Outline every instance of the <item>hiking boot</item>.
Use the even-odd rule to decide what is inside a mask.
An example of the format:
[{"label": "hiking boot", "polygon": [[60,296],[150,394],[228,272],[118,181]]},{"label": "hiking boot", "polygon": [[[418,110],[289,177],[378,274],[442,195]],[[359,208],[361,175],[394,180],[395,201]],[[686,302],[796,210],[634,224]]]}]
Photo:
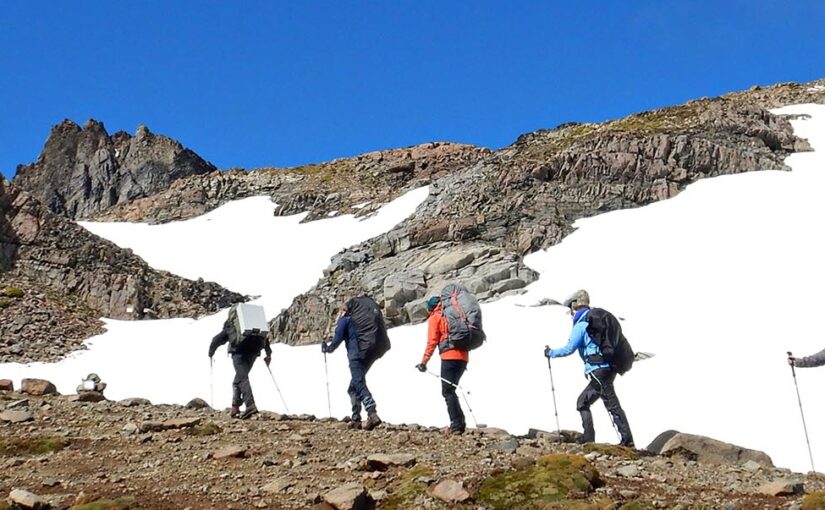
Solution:
[{"label": "hiking boot", "polygon": [[240,410],[238,406],[232,406],[230,412],[230,418],[235,418],[239,417],[240,413]]},{"label": "hiking boot", "polygon": [[444,435],[449,436],[457,435],[461,435],[466,431],[463,429],[454,429],[449,427],[445,427],[442,431]]},{"label": "hiking boot", "polygon": [[594,439],[583,435],[581,436],[580,436],[575,439],[575,443],[579,444],[583,444],[594,443],[595,441]]},{"label": "hiking boot", "polygon": [[367,419],[364,425],[364,430],[372,430],[383,422],[381,420],[375,411],[369,411]]},{"label": "hiking boot", "polygon": [[240,416],[241,419],[247,419],[254,415],[258,413],[258,410],[256,406],[252,404],[252,406],[246,408],[245,410]]},{"label": "hiking boot", "polygon": [[635,449],[635,445],[633,441],[634,440],[622,440],[619,444],[619,446],[627,447],[628,448]]},{"label": "hiking boot", "polygon": [[349,421],[348,428],[355,430],[359,430],[362,429],[362,424],[360,419],[356,420]]}]

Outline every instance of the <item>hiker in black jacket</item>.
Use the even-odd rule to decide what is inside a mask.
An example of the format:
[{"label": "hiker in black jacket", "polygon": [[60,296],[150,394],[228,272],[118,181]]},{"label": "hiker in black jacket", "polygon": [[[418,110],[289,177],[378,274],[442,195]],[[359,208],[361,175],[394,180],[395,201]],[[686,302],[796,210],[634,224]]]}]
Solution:
[{"label": "hiker in black jacket", "polygon": [[[248,336],[241,342],[230,342],[231,337],[239,335],[234,325],[233,307],[219,334],[212,339],[209,349],[209,358],[213,357],[218,347],[229,342],[228,351],[231,355],[235,372],[235,376],[232,383],[233,392],[230,416],[245,419],[250,417],[258,412],[249,379],[249,373],[255,361],[259,357],[261,350],[265,350],[266,354],[264,361],[269,367],[272,352],[268,338],[256,335]],[[240,414],[240,406],[243,402],[245,406],[244,412]]]}]

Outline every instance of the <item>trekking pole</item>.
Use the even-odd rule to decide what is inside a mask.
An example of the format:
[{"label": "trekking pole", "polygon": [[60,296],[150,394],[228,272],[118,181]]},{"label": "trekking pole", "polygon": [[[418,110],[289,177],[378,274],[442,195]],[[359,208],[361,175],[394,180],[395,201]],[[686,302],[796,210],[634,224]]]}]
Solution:
[{"label": "trekking pole", "polygon": [[271,368],[267,364],[267,369],[269,372],[273,382],[278,392],[283,405],[285,409],[287,414],[289,414],[289,410],[287,405],[276,381],[272,372]]},{"label": "trekking pole", "polygon": [[475,425],[475,428],[479,428],[478,423],[475,417],[468,400],[466,395],[471,393],[468,391],[464,391],[462,387],[440,376],[440,375],[430,371],[427,371],[427,373],[456,388],[461,394],[464,400],[468,410],[472,418]]},{"label": "trekking pole", "polygon": [[210,362],[210,373],[209,377],[210,393],[210,408],[211,406],[214,410],[214,405],[213,376],[213,361],[212,357],[209,358]]},{"label": "trekking pole", "polygon": [[[555,394],[555,390],[550,357],[546,355],[550,375],[551,385],[551,390],[553,402],[555,419],[557,426],[557,430],[558,442],[561,443],[562,441],[562,437],[560,429],[559,416],[558,416],[556,399]],[[545,353],[549,348],[549,346],[545,346]]]},{"label": "trekking pole", "polygon": [[[803,426],[805,437],[812,469],[812,472],[816,472],[810,444],[808,434],[806,423],[797,381],[795,373],[795,366],[791,363],[790,365],[796,390]],[[792,354],[789,350],[787,354],[789,358],[792,358]]]},{"label": "trekking pole", "polygon": [[327,353],[323,351],[324,359],[325,374],[326,382],[326,388],[328,404],[328,411],[329,417],[332,417],[331,408],[331,402],[329,384],[329,379],[327,359]]}]

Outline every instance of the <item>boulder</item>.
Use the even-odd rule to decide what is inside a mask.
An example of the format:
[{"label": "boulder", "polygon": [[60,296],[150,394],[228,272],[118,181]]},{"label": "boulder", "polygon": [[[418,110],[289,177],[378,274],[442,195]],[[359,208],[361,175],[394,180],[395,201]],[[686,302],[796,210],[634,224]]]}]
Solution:
[{"label": "boulder", "polygon": [[33,420],[33,416],[32,413],[26,410],[6,409],[0,413],[0,421],[14,423],[21,423]]},{"label": "boulder", "polygon": [[432,496],[448,503],[453,504],[463,502],[470,498],[469,492],[464,488],[462,483],[451,480],[442,480],[431,489],[430,492]]},{"label": "boulder", "polygon": [[16,504],[18,508],[36,510],[47,510],[51,508],[51,505],[42,497],[27,491],[20,489],[13,489],[9,495],[9,499],[12,504],[12,508],[15,508]]},{"label": "boulder", "polygon": [[766,453],[712,439],[707,437],[682,433],[676,433],[662,447],[660,453],[665,456],[682,455],[702,463],[716,465],[739,465],[751,460],[767,467],[773,467],[772,461]]},{"label": "boulder", "polygon": [[0,391],[14,391],[14,386],[12,381],[8,379],[0,379]]},{"label": "boulder", "polygon": [[98,402],[106,400],[102,392],[94,391],[87,391],[81,390],[75,395],[69,397],[69,401],[90,402]]},{"label": "boulder", "polygon": [[140,398],[127,398],[117,402],[121,405],[126,407],[147,406],[152,404],[148,399]]},{"label": "boulder", "polygon": [[173,419],[170,419],[163,422],[164,429],[175,429],[188,428],[193,427],[200,423],[201,419],[199,418],[177,418]]},{"label": "boulder", "polygon": [[194,398],[187,403],[185,407],[188,409],[203,409],[210,408],[209,404],[201,398]]},{"label": "boulder", "polygon": [[367,468],[372,470],[383,471],[393,466],[411,467],[416,464],[416,457],[411,454],[397,453],[399,454],[372,454],[367,457]]},{"label": "boulder", "polygon": [[788,496],[802,494],[804,491],[804,485],[801,481],[781,479],[762,485],[758,490],[759,493],[770,496]]},{"label": "boulder", "polygon": [[374,502],[362,485],[355,483],[350,483],[332,490],[322,495],[324,501],[338,510],[371,510],[374,506]]},{"label": "boulder", "polygon": [[54,384],[46,380],[40,379],[31,379],[27,378],[22,380],[21,385],[21,392],[27,394],[36,396],[51,395],[57,395],[58,393]]}]

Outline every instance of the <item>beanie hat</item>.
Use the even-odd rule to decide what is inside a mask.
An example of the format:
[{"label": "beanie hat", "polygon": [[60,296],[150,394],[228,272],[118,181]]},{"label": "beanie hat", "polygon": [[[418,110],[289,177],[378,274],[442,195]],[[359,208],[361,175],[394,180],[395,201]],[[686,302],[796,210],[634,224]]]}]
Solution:
[{"label": "beanie hat", "polygon": [[570,308],[577,308],[590,305],[590,300],[589,295],[586,290],[582,289],[574,293],[564,301],[564,306]]},{"label": "beanie hat", "polygon": [[428,312],[431,312],[436,308],[440,301],[440,297],[438,296],[431,296],[427,301],[427,308]]}]

